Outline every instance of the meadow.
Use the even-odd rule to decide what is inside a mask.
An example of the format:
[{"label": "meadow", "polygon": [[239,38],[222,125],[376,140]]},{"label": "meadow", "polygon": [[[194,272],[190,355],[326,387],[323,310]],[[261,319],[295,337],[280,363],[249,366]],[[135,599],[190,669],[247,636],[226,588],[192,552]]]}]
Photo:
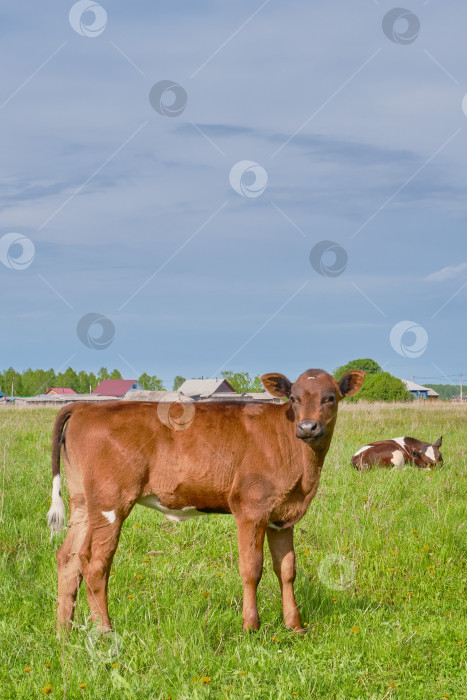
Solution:
[{"label": "meadow", "polygon": [[[45,518],[51,494],[50,448],[54,409],[0,409],[0,456],[2,491],[0,506],[0,698],[145,698],[181,700],[186,698],[267,699],[303,698],[432,699],[467,697],[465,587],[467,440],[467,407],[441,403],[392,405],[349,404],[342,406],[316,498],[295,530],[298,575],[294,590],[308,631],[302,638],[283,628],[278,584],[273,573],[269,552],[265,549],[265,569],[259,589],[260,633],[241,632],[241,583],[237,567],[236,527],[232,516],[210,516],[175,525],[156,512],[137,506],[124,525],[110,580],[109,608],[116,632],[102,639],[89,621],[84,585],[81,589],[74,628],[65,642],[55,636],[56,576],[55,555],[64,535],[51,539]],[[369,441],[408,434],[433,443],[442,433],[444,468],[424,471],[412,467],[356,472],[349,464],[351,453]]]}]

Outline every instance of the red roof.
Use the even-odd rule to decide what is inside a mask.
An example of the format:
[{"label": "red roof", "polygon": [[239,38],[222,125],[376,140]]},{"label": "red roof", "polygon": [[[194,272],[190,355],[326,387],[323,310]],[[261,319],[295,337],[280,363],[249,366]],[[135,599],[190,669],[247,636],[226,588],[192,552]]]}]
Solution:
[{"label": "red roof", "polygon": [[128,380],[122,379],[116,379],[114,380],[110,379],[101,381],[98,386],[94,389],[92,393],[104,396],[112,396],[117,397],[125,395],[127,391],[131,389],[132,387],[137,388],[137,380],[135,379]]},{"label": "red roof", "polygon": [[76,394],[76,393],[73,389],[69,388],[50,388],[49,390],[45,392],[46,396],[48,394],[60,394],[58,395],[67,394]]}]

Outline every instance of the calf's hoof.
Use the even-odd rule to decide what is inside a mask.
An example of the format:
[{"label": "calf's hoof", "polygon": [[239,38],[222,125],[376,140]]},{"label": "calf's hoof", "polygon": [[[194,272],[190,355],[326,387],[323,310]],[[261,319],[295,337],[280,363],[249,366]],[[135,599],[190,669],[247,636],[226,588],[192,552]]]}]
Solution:
[{"label": "calf's hoof", "polygon": [[259,619],[255,619],[257,620],[253,620],[245,621],[243,623],[243,631],[250,631],[255,632],[259,631],[260,627],[260,623]]}]

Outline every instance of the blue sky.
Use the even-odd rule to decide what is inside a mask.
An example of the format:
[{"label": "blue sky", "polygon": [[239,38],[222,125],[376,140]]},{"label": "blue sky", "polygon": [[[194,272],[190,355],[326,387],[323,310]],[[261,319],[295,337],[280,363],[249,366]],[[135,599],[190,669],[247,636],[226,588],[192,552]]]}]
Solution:
[{"label": "blue sky", "polygon": [[[214,376],[224,369],[284,373],[292,379],[309,366],[331,370],[355,357],[372,357],[393,374],[422,381],[445,381],[466,370],[467,327],[466,170],[467,115],[464,29],[467,24],[466,3],[414,0],[402,6],[419,20],[420,32],[399,44],[408,26],[403,16],[394,26],[393,42],[382,30],[382,20],[395,4],[386,0],[259,2],[102,2],[72,27],[68,16],[74,2],[54,1],[3,6],[0,11],[2,76],[0,88],[1,158],[0,216],[1,366],[98,370],[100,366],[117,367],[128,378],[145,371],[162,377],[169,389],[174,375]],[[77,335],[78,320],[93,311],[110,319],[116,331],[104,349],[89,348]],[[178,117],[158,113],[148,100],[151,88],[164,80],[181,85],[187,101]],[[260,196],[249,197],[255,173],[244,172],[244,197],[234,190],[228,177],[233,165],[243,161],[257,163],[268,184]],[[337,275],[328,276],[334,260],[332,249],[312,267],[309,253],[323,240],[347,259]],[[95,36],[86,36],[86,29],[96,20]],[[164,94],[163,105],[170,105],[171,92]],[[99,336],[100,325],[88,331]]]}]

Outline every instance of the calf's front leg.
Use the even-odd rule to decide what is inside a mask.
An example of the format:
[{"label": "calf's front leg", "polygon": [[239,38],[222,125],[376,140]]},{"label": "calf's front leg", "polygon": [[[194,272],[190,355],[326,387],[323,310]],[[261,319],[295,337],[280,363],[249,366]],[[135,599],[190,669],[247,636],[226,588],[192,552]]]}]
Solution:
[{"label": "calf's front leg", "polygon": [[237,518],[239,558],[239,569],[243,584],[243,630],[259,630],[260,623],[257,605],[257,588],[262,575],[263,561],[263,549],[266,525]]},{"label": "calf's front leg", "polygon": [[268,527],[267,532],[268,542],[272,558],[274,571],[279,581],[281,590],[284,622],[286,626],[297,632],[304,632],[294,593],[293,587],[296,575],[295,560],[295,555],[293,543],[293,527],[285,528],[281,530],[275,530]]}]

